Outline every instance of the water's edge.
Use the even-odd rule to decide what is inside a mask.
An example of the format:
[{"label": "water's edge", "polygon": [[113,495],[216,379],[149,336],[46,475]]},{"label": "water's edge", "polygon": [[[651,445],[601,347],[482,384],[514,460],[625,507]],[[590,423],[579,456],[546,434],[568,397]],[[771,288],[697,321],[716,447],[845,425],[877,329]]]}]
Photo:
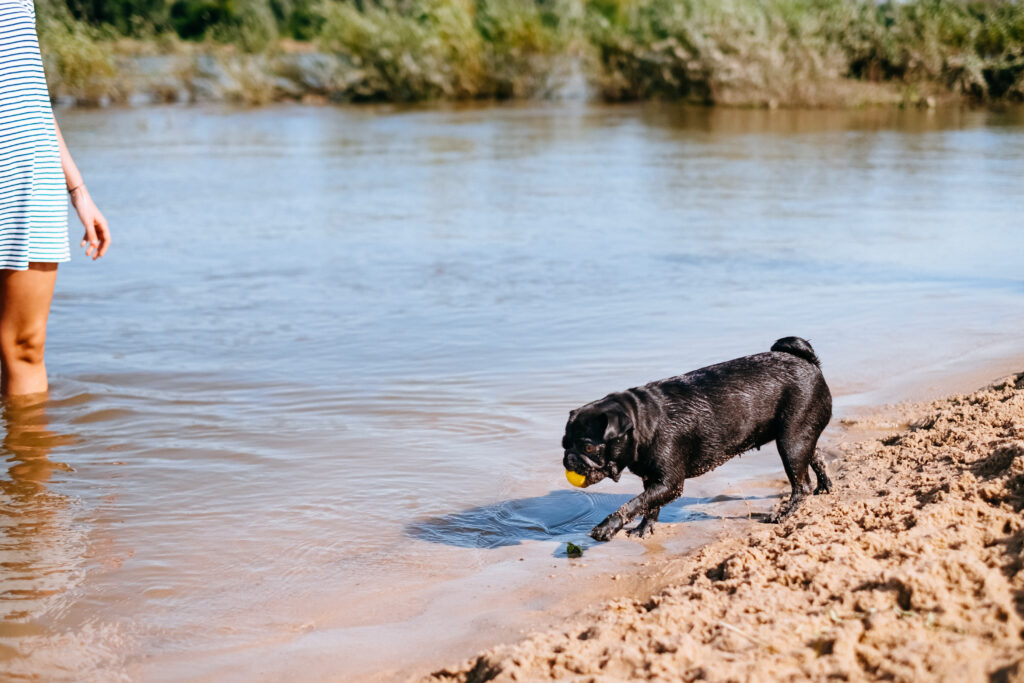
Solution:
[{"label": "water's edge", "polygon": [[[643,548],[586,562],[587,568],[594,564],[599,566],[588,572],[562,566],[564,572],[577,572],[570,595],[549,594],[546,608],[525,621],[485,636],[477,634],[419,661],[405,662],[400,666],[376,671],[349,671],[343,666],[331,671],[332,680],[364,680],[370,682],[404,679],[417,679],[474,656],[481,651],[502,644],[516,642],[535,632],[557,627],[580,613],[594,610],[607,601],[622,599],[647,599],[680,579],[674,568],[676,561],[723,537],[744,535],[761,526],[764,522],[741,518],[745,514],[767,512],[788,494],[788,485],[780,465],[777,477],[752,477],[739,481],[721,494],[739,498],[750,496],[763,499],[752,504],[732,503],[724,514],[737,515],[715,531],[695,530],[689,523],[661,524],[649,542],[628,541]],[[859,415],[883,416],[892,412],[896,425],[904,416],[896,417],[895,405],[915,404],[934,400],[947,395],[972,392],[1007,376],[1024,371],[1024,352],[998,347],[979,351],[981,358],[968,365],[955,368],[939,367],[924,369],[919,377],[870,395],[876,403],[857,402],[858,396],[838,396],[838,408],[818,447],[824,451],[827,466],[840,456],[838,445],[848,438],[839,425],[840,421]]]}]

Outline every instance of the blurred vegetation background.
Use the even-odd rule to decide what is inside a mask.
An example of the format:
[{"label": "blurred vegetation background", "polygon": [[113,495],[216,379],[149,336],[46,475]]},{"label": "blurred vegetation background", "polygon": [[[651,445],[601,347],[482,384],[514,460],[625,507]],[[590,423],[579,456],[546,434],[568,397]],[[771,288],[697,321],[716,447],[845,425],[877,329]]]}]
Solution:
[{"label": "blurred vegetation background", "polygon": [[226,100],[255,103],[287,99],[322,101],[417,101],[443,99],[496,99],[587,95],[615,101],[656,98],[742,106],[860,106],[872,104],[927,105],[964,98],[979,102],[1024,101],[1024,0],[127,0],[37,0],[37,24],[54,97],[76,103]]}]

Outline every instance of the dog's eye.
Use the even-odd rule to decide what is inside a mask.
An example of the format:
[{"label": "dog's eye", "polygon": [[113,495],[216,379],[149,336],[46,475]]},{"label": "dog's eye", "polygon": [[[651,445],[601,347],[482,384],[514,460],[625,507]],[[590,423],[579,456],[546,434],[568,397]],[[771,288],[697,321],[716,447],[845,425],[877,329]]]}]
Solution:
[{"label": "dog's eye", "polygon": [[586,444],[585,448],[585,452],[588,454],[592,454],[596,451],[596,447],[592,444]]}]

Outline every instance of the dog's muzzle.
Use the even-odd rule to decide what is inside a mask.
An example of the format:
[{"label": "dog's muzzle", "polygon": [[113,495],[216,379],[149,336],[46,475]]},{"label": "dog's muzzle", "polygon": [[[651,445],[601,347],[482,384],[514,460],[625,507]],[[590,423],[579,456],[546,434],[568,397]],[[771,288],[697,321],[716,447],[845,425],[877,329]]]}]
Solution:
[{"label": "dog's muzzle", "polygon": [[583,454],[570,451],[566,451],[563,460],[563,464],[566,470],[577,473],[585,477],[585,481],[581,486],[586,487],[598,482],[606,477],[610,477],[617,482],[620,474],[615,463],[611,462],[601,464]]},{"label": "dog's muzzle", "polygon": [[583,473],[587,470],[599,470],[604,469],[602,465],[589,458],[583,454],[570,451],[566,451],[564,461],[566,468]]}]

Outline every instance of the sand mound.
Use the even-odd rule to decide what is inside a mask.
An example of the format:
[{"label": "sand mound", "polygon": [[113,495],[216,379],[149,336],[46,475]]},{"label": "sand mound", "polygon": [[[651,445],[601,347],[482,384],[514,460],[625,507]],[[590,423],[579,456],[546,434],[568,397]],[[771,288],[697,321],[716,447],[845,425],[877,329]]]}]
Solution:
[{"label": "sand mound", "polygon": [[[971,395],[958,395],[917,408],[919,417],[888,437],[840,446],[841,456],[828,467],[837,475],[835,494],[811,498],[780,525],[766,525],[748,538],[720,541],[676,562],[673,585],[647,600],[617,600],[584,614],[560,629],[533,635],[517,645],[498,647],[455,667],[433,673],[432,679],[465,681],[567,679],[602,681],[638,678],[669,680],[921,679],[1024,681],[1024,517],[1024,377],[1021,373]],[[846,422],[851,432],[877,426],[877,420]]]}]

